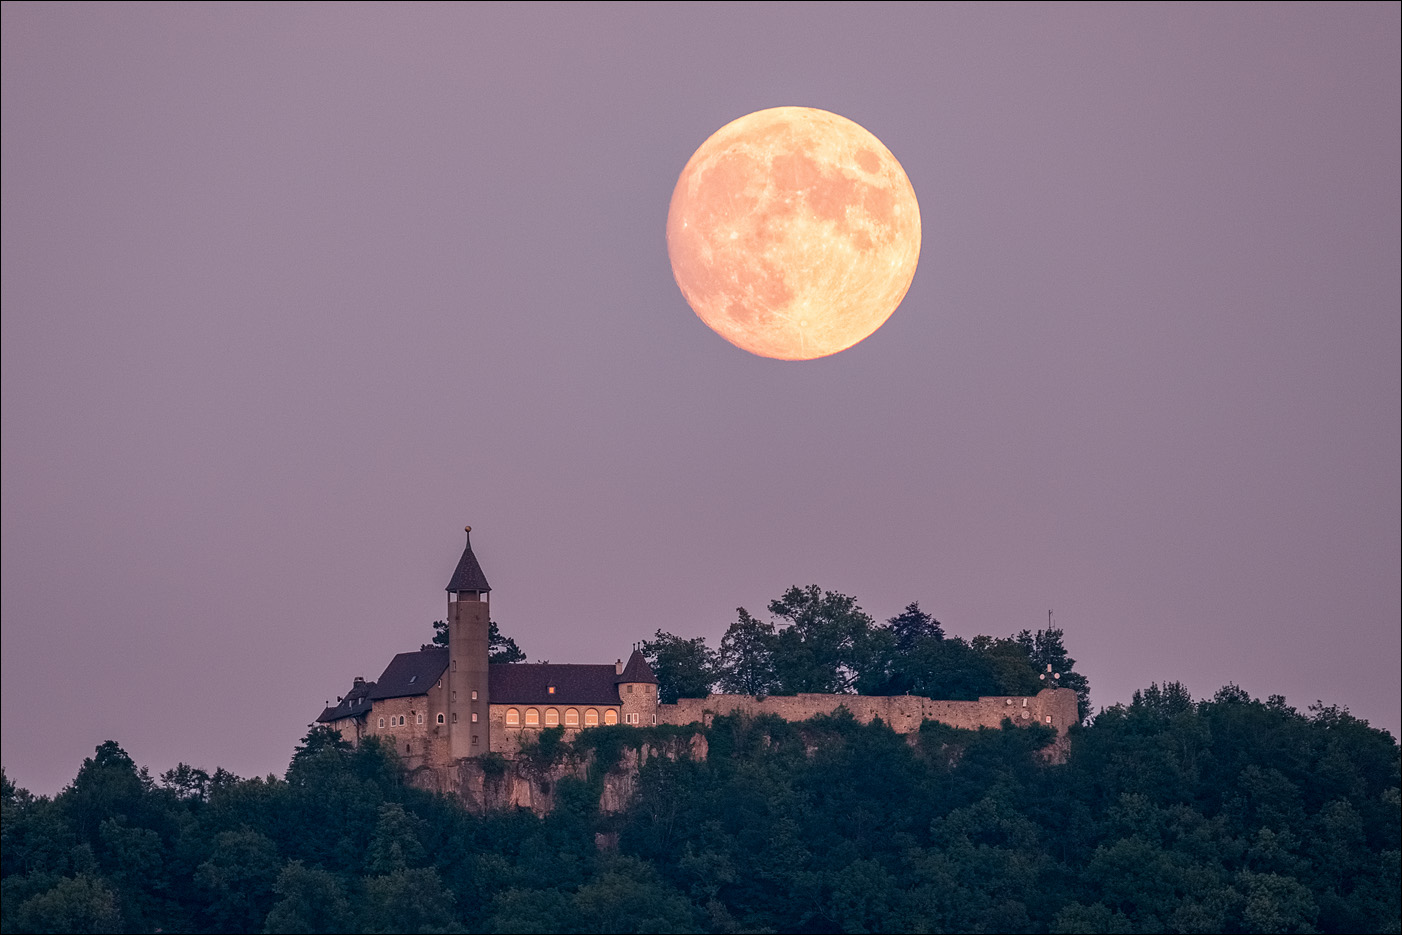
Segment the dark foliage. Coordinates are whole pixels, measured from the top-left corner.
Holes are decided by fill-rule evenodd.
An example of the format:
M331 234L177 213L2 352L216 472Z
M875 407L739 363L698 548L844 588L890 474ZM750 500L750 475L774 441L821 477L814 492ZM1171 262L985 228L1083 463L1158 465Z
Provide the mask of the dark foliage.
M487 759L492 782L514 767L546 776L555 763L589 764L584 777L554 783L555 811L542 819L522 810L472 816L451 800L406 787L393 750L368 741L354 748L325 728L312 728L295 751L285 777L243 779L182 765L153 782L114 742L102 744L64 791L50 800L0 782L0 927L4 932L245 931L288 932L731 932L1028 931L1397 932L1401 920L1402 804L1397 741L1337 708L1317 705L1302 713L1277 696L1260 702L1233 685L1202 701L1170 682L1149 687L1072 730L1069 760L1056 766L1043 757L1050 727L958 730L932 721L909 737L839 714L794 724L772 717L719 717L708 727L596 728L568 740L561 730L544 731L519 764ZM892 670L889 678L1021 679L1060 645L1060 634L965 643L943 635L913 607L891 638L911 653L943 643L966 668ZM813 633L856 612L852 606L802 591L786 609ZM609 772L631 775L635 798L622 812L604 813L599 802ZM813 653L813 673L840 674L861 643L850 632L828 641L849 655ZM691 757L696 733L704 736L705 759Z

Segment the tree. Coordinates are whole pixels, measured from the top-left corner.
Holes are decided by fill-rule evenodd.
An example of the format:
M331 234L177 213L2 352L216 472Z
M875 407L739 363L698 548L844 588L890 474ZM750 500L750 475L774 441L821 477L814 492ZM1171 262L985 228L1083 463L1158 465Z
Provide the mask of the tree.
M771 694L777 686L774 668L774 655L777 638L774 624L758 621L741 606L737 611L737 620L729 626L721 641L717 671L719 686L724 693L760 696Z
M426 860L427 855L421 840L426 828L423 820L396 803L387 803L379 807L376 827L367 850L367 868L370 873L380 875L422 865Z
M898 615L888 619L887 626L894 639L894 650L899 653L907 653L925 640L941 640L945 638L942 624L931 615L922 610L917 602L912 602Z
M207 895L206 911L215 930L223 932L247 932L260 930L273 901L273 885L279 876L280 864L275 843L264 835L246 828L241 830L219 833L212 855L197 868L193 878L196 887Z
M514 640L503 636L494 620L489 622L489 663L515 663L524 662L527 657Z
M874 622L850 596L820 590L816 584L803 588L791 587L781 597L769 603L770 613L788 624L779 629L774 659L780 692L787 694L804 692L823 693L850 692L864 665L870 663L870 635Z
M658 693L660 703L675 703L680 697L705 697L710 694L716 675L717 666L715 653L707 647L704 637L686 640L658 629L654 640L642 643L641 649L659 681Z
M69 878L62 878L48 891L28 899L19 907L16 920L19 931L38 933L117 933L123 931L123 923L116 896L101 879L85 875Z
M489 622L488 645L490 663L516 663L525 661L527 657L513 638L505 637L494 620ZM421 645L421 651L437 647L446 648L449 644L448 623L442 619L433 623L434 635L430 643Z
M369 933L418 933L447 931L454 925L453 896L443 885L437 871L431 868L399 870L367 879L361 913L362 931Z
M1048 675L1047 681L1056 681L1060 687L1071 688L1077 692L1079 717L1083 720L1090 715L1090 704L1089 683L1085 676L1075 671L1075 660L1069 656L1063 642L1064 632L1059 628L1049 627L1033 633L1027 629L1017 633L1016 640L1026 648L1030 660L1040 675L1045 675L1050 665L1052 674L1060 673L1060 680L1054 680Z
M291 861L282 870L272 890L280 898L267 915L263 930L267 933L287 933L293 935L304 933L334 933L350 931L351 921L350 905L340 880L333 874L320 867L307 867L300 861Z

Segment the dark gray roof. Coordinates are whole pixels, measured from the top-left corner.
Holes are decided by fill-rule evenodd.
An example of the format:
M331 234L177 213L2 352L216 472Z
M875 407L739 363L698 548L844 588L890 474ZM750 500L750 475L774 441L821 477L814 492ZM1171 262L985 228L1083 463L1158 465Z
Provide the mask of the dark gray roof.
M619 683L650 683L657 684L658 680L650 665L640 651L634 650L623 672L615 679Z
M448 666L448 648L436 647L413 652L397 654L374 685L369 696L372 700L376 700L425 694L443 674Z
M480 566L472 550L470 542L470 527L467 527L468 539L463 553L446 589L449 592L466 591L490 592L490 587Z
M325 708L320 716L315 720L319 723L327 723L349 717L357 717L367 715L371 709L370 693L376 686L375 682L366 682L358 677L354 682L352 688L343 698L339 699L337 705Z
M614 665L527 663L491 664L489 668L490 703L495 704L616 705L620 703L617 687L618 676ZM553 694L548 690L552 686L556 689Z

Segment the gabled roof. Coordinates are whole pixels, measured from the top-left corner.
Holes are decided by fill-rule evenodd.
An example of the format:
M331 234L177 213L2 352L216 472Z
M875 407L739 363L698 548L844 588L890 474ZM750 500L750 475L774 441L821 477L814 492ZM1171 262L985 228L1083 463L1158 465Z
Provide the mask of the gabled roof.
M616 683L650 683L657 684L658 680L650 665L640 651L635 649L621 675L616 677Z
M374 700L420 695L427 693L448 668L448 648L436 647L413 652L397 654L391 661L370 692L369 697Z
M489 692L491 704L588 705L618 706L620 701L616 685L618 678L614 665L527 663L499 664L489 664ZM554 693L548 691L553 685Z
M465 528L468 536L464 551L446 589L450 592L468 591L489 592L490 587L480 566L472 550L470 542L470 526Z
M371 709L370 692L375 688L376 682L366 682L360 678L356 678L350 691L333 706L325 708L316 721L320 723L326 723L350 717L365 716Z

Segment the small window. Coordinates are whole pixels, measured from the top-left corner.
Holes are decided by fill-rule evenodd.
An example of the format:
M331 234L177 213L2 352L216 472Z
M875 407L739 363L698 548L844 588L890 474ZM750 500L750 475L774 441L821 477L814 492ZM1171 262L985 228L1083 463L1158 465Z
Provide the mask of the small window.
M556 690L555 686L552 685L547 687L547 693L552 695L555 694Z
M525 713L525 727L538 727L540 723L539 711L534 708L528 708Z
M382 729L386 726L385 722L385 718L382 717L378 719L378 728Z
M558 709L548 708L545 714L545 727L551 727L558 726L560 721Z
M1052 722L1052 716L1048 715L1046 716L1045 717L1045 723L1047 724L1051 724Z
M445 717L443 713L438 713L436 716L436 723L440 725L445 724Z
M452 723L457 723L458 719L457 713L455 711L452 715Z
M416 724L422 725L424 722L424 717L423 713L417 713L416 716Z
M472 735L472 744L475 745L479 744L479 739L478 735Z
M453 691L449 694L451 694L451 701L455 703L457 700L456 695L456 691Z
M478 700L478 693L475 689L471 693L471 700L475 701Z
M413 675L411 675L408 681L410 684L414 683L417 679L417 674Z
M634 687L631 683L626 686L626 693L634 693Z
M509 708L505 715L505 724L509 727L518 727L520 724L520 714L518 710L514 708Z
M606 725L616 725L618 722L618 715L616 711L612 709L605 710L604 721Z
M436 685L437 689L442 687L442 680L440 677L437 681Z
M585 727L594 727L599 725L599 716L597 710L591 708L586 711L585 716Z
M452 662L452 671L457 671L457 661L455 658Z
M471 723L478 723L478 713L474 712L471 715Z
M579 713L576 709L571 708L566 710L564 722L566 727L578 727L580 722Z

